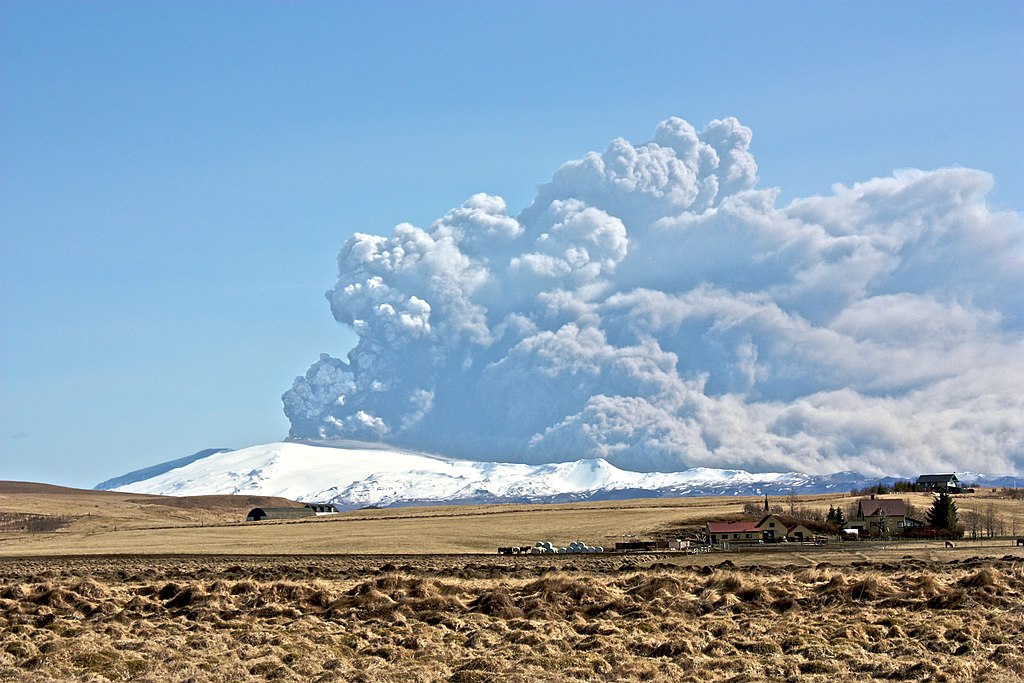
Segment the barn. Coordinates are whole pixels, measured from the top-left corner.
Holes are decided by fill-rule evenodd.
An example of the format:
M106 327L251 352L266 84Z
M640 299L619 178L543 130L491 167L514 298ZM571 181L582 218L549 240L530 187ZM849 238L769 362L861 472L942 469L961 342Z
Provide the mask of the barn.
M256 521L280 519L298 519L312 517L316 514L314 510L308 507L257 507L250 510L246 517L246 521Z

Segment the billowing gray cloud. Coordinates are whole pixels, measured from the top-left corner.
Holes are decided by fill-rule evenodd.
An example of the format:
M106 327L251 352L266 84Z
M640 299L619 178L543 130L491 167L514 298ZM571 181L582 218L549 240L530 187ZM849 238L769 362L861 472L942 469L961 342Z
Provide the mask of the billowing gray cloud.
M369 439L475 459L553 463L598 455L627 470L670 471L696 466L820 472L854 469L870 474L910 474L927 470L1024 471L1024 223L1018 213L994 211L984 200L994 183L988 174L971 169L906 170L778 207L776 190L756 188L757 166L749 150L751 131L732 118L712 122L702 131L675 117L660 124L650 142L636 146L623 139L560 168L518 217L509 216L502 198L477 194L426 229L402 223L388 236L356 234L340 249L338 283L327 294L334 316L360 338L345 361L323 354L282 398L293 438Z

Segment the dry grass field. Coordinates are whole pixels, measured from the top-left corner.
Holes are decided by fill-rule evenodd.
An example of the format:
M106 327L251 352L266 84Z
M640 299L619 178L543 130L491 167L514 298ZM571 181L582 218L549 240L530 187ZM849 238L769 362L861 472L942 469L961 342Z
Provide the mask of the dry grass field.
M902 558L897 562L859 562L844 566L736 566L720 558L716 566L685 566L643 557L468 557L419 555L388 558L323 556L287 557L224 556L45 558L0 560L0 680L243 681L704 681L1016 681L1024 667L1024 564L1020 555L946 562Z
M230 497L168 498L80 491L25 484L0 484L0 513L68 516L57 531L42 533L13 529L0 532L0 681L566 681L867 681L882 680L1013 681L1024 671L1024 551L1005 539L958 542L953 550L936 541L835 543L822 547L791 544L729 553L498 557L494 548L543 540L610 545L623 537L672 533L741 514L745 499L703 498L554 505L521 505L365 510L306 521L239 523L249 507L282 502ZM1024 530L1024 502L981 496L957 500L961 509L994 507L1007 525ZM798 504L819 511L854 500L839 496L806 496Z
M52 534L0 530L0 556L114 554L350 553L361 554L447 553L493 553L498 546L531 544L542 539L563 545L578 539L593 545L611 546L625 538L686 534L702 528L705 521L741 518L747 498L723 497L656 499L551 505L507 505L404 508L356 511L306 520L268 521L255 524L242 522L248 510L256 506L281 506L295 503L278 499L237 496L168 497L65 489L43 485L0 482L0 513L15 512L69 517L66 524ZM1024 500L1010 500L984 494L957 498L962 512L991 508L1007 529L1024 535ZM831 506L850 506L858 498L836 494L798 496L797 507L824 512ZM930 505L930 497L924 494L900 495L923 511ZM788 503L780 498L771 504Z

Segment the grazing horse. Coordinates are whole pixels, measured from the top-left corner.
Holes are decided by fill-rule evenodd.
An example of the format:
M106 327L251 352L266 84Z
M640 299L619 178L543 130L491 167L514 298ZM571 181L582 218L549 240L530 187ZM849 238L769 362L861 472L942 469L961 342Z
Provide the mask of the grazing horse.
M1024 546L1024 538L1019 538L1017 539L1016 540L1016 546Z
M954 548L954 544L952 542L947 540L946 542L945 540L945 547L948 548Z

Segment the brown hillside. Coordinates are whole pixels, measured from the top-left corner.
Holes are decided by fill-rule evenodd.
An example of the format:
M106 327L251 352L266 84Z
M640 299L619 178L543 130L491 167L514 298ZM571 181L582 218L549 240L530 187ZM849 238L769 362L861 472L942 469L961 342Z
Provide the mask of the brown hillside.
M77 489L40 483L1 481L0 486L0 513L17 520L19 514L27 519L59 519L60 538L92 536L100 532L167 527L188 527L241 522L252 507L301 507L301 503L279 497L219 495L178 497ZM0 536L3 546L17 545L21 541L39 541L46 535L28 534L33 538L20 538L9 529ZM17 521L9 527L17 529Z

